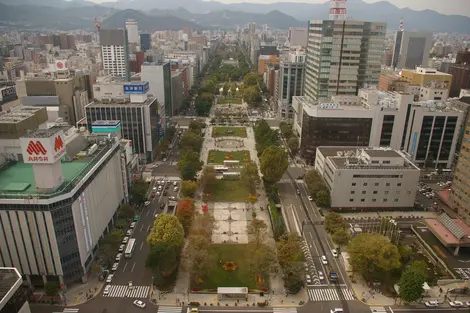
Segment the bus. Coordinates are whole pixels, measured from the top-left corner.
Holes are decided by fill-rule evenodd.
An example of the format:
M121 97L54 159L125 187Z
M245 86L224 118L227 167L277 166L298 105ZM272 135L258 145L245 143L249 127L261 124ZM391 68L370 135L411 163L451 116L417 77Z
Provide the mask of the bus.
M240 172L224 172L223 175L223 179L228 180L237 180L241 178L241 176Z
M228 171L229 170L228 167L224 166L215 166L214 168L217 174L218 173L223 173Z
M135 247L136 239L134 238L130 238L125 251L125 258L131 258L133 254Z

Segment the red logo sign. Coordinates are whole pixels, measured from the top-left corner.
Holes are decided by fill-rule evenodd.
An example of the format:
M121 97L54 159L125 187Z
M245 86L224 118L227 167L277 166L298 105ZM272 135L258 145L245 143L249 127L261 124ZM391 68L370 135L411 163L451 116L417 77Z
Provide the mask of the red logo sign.
M35 141L37 142L31 141L30 141L28 145L26 150L28 154L33 155L46 155L47 151L46 150L40 141Z
M57 62L56 66L57 66L58 69L62 69L63 67L63 63L61 62Z
M54 143L54 152L56 153L61 150L64 146L63 141L61 137L62 136L57 136L56 138L55 136Z

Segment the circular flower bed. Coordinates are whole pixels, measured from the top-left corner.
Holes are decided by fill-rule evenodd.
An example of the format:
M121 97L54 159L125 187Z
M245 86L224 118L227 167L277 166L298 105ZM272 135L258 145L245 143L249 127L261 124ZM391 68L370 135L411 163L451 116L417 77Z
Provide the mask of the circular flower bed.
M228 261L224 263L223 264L223 269L226 271L234 271L238 268L238 264L232 261Z

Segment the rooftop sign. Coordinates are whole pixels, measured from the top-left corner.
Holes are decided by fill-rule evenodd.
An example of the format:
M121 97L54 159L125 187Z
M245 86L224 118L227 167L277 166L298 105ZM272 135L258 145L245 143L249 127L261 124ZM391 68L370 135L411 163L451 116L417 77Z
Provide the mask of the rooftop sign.
M149 83L147 82L143 82L141 83L136 83L124 84L123 89L124 87L124 94L144 94L148 92L149 90Z
M22 154L24 163L39 164L52 164L57 162L66 152L64 140L64 135L62 131L61 131L54 134L53 136L44 138L30 138L26 137L20 138Z

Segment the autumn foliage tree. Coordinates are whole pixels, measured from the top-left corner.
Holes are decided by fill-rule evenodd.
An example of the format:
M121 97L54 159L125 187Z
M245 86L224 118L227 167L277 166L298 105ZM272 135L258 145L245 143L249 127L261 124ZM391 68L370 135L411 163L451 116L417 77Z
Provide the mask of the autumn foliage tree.
M158 218L154 220L154 224L151 231L147 237L147 242L151 247L160 243L168 243L175 246L179 250L183 247L184 241L184 230L182 225L179 221L177 217L172 215L166 214L160 214Z
M195 207L194 202L192 199L184 199L179 202L176 212L176 216L182 225L185 233L187 235L191 225L194 218Z

